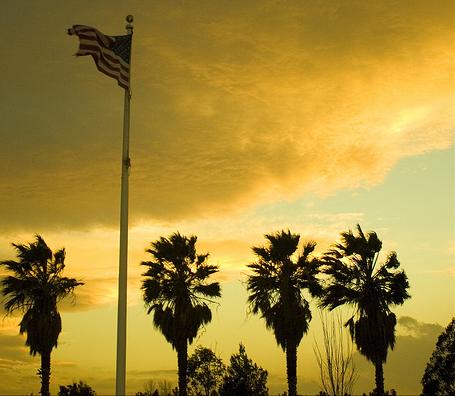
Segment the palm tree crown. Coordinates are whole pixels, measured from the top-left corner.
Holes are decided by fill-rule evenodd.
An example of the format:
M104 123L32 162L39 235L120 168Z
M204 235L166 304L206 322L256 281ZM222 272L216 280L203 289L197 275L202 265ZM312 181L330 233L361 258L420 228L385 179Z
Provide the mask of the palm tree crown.
M324 272L329 275L328 283L321 301L321 306L327 307L331 310L342 305L349 305L356 309L355 313L346 323L360 353L376 365L376 388L379 393L384 393L382 364L386 362L388 347L393 348L395 343L395 332L396 318L394 313L390 311L390 306L402 304L410 296L407 291L409 284L405 272L397 269L400 265L395 252L390 253L382 264L378 264L379 253L382 247L382 243L375 232L364 233L358 224L356 236L351 230L341 233L341 241L324 255Z
M248 300L253 314L260 314L265 320L267 328L273 331L277 344L287 353L287 362L289 389L289 395L296 395L296 350L303 336L308 330L311 314L308 301L302 296L302 290L307 289L312 296L320 295L322 288L316 276L319 270L319 261L311 256L317 243L311 241L305 244L301 253L294 261L292 257L297 250L300 236L289 231L283 231L265 236L268 242L267 247L252 247L253 251L257 257L258 261L247 266L253 271L247 281L247 289L250 293Z
M42 358L42 365L41 370L42 384L41 393L46 396L49 392L50 356L52 348L57 346L58 337L62 328L60 315L57 309L57 302L72 292L76 286L84 284L75 279L61 276L65 266L65 249L60 249L53 253L41 236L37 235L34 242L29 244L12 244L17 252L18 261L8 260L0 262L12 275L5 276L1 282L5 310L9 314L18 311L25 313L20 323L20 334L26 333L26 344L29 348L32 355L40 354Z
M146 251L154 257L152 261L141 262L147 269L143 275L145 278L142 283L143 297L149 313L154 312L153 320L154 326L162 332L166 339L178 353L179 367L179 387L181 395L186 395L187 344L192 342L197 335L200 327L210 322L213 317L208 303L213 302L212 299L221 296L220 286L218 282L209 282L209 277L218 271L218 267L207 263L208 254L197 254L195 246L197 240L197 236L186 237L174 232L169 238L161 238L151 244L151 248Z

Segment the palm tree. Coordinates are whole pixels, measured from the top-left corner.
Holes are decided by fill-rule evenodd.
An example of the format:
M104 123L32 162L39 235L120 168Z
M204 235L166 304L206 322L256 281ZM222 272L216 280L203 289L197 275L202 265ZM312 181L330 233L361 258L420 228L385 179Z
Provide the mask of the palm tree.
M84 284L74 279L61 276L65 266L65 249L61 249L53 253L40 235L35 235L35 242L28 244L12 244L17 252L18 261L8 260L0 262L11 274L1 280L2 292L5 297L4 302L5 309L8 314L18 311L25 313L19 325L21 334L26 333L26 344L30 349L30 354L34 356L38 353L41 357L41 367L38 373L41 378L41 396L49 396L49 386L52 348L57 346L58 337L62 328L61 318L57 308L57 302L74 291L75 286Z
M218 267L207 263L208 254L197 254L195 246L197 239L196 235L188 237L175 233L168 238L163 238L151 243L151 248L145 250L153 256L153 260L140 263L147 267L142 283L143 297L149 314L153 311L153 322L155 327L160 330L166 339L177 352L179 392L180 396L187 396L187 351L188 343L192 343L200 328L211 321L212 315L208 303L213 302L212 298L221 296L220 286L218 282L208 282L209 277L219 271Z
M311 313L308 302L302 295L302 290L307 289L312 296L318 296L322 292L322 288L316 276L318 272L319 264L318 260L311 257L316 245L312 240L303 246L302 252L294 261L292 257L297 250L300 236L289 231L282 231L274 234L264 235L268 242L267 247L253 247L252 249L259 260L247 266L254 272L247 278L247 289L250 293L248 300L253 314L259 314L265 319L266 327L274 332L276 341L286 354L288 389L289 396L295 396L297 392L297 349L303 335L307 333L311 319Z
M329 277L328 283L321 301L321 307L327 307L331 310L343 305L352 306L355 310L354 314L346 323L350 331L351 336L361 354L375 365L375 373L376 393L380 395L384 394L384 388L383 365L386 361L389 346L392 350L395 343L395 331L396 319L395 315L390 309L390 305L401 305L410 296L407 291L409 284L404 270L397 270L400 264L394 251L389 254L383 264L378 264L378 258L382 247L382 243L375 232L363 233L361 227L357 224L357 236L351 230L341 233L341 242L337 243L325 254L323 259L325 263L323 270Z

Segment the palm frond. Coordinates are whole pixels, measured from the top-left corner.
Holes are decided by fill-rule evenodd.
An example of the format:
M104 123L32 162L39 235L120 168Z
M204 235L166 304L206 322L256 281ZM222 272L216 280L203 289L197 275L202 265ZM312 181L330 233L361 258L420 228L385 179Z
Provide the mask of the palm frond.
M221 288L219 282L214 282L212 283L195 285L192 289L193 294L197 296L199 294L203 296L213 298L217 297L221 297Z
M301 255L294 260L293 256L297 249L300 236L292 233L288 230L265 235L267 246L251 247L257 257L257 261L247 266L252 272L247 279L248 303L252 314L259 314L265 321L267 328L273 331L277 344L284 349L289 345L298 345L307 331L311 315L308 302L302 295L303 290L309 290L311 295L319 295L322 290L318 277L319 269L319 262L311 257L316 245L312 240L304 244Z
M53 253L40 235L35 235L35 241L28 244L13 244L17 254L18 261L8 260L0 262L3 267L11 274L2 279L0 283L2 293L4 297L4 307L8 315L20 310L24 315L20 323L20 332L27 334L26 343L30 348L30 353L34 354L49 351L57 345L58 337L61 331L61 319L57 309L57 302L73 292L74 288L84 283L75 279L61 276L65 263L65 250L61 249Z
M192 342L201 327L208 323L211 319L211 312L207 303L222 295L219 282L209 282L210 277L218 272L218 266L208 264L208 253L197 255L196 248L197 236L186 237L177 232L166 238L162 237L156 241L151 243L151 248L146 251L152 255L153 260L141 262L147 269L143 274L142 286L143 296L149 314L153 312L153 318L154 326L159 329L175 349L184 342Z
M264 237L269 241L268 252L271 260L276 262L285 260L291 256L296 252L298 246L300 235L296 234L292 234L289 230L287 231L282 230L273 234L268 234Z
M350 333L360 352L372 362L380 361L385 362L388 348L393 348L395 341L394 331L396 322L395 316L390 310L390 305L402 304L409 296L407 290L409 286L406 274L402 271L398 271L400 264L395 252L390 253L383 264L377 265L379 253L382 248L382 243L374 231L364 233L358 224L356 236L351 230L341 233L341 241L333 246L323 257L323 271L328 277L320 306L334 309L343 305L350 305L356 308L356 314L348 320L346 324L350 329Z

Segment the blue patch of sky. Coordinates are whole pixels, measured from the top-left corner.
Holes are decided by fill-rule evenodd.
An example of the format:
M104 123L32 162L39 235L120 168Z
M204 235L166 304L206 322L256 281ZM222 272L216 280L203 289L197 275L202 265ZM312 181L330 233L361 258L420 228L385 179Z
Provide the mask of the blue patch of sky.
M285 228L289 227L294 232L305 232L304 225L313 219L318 227L340 226L339 232L354 228L359 221L364 230L375 230L384 243L384 251L396 250L400 261L409 278L412 298L403 307L397 308L397 312L442 322L455 313L455 280L454 276L455 256L455 154L452 148L402 159L389 173L383 182L373 187L339 191L332 195L324 198L312 194L293 202L282 202L257 208L256 215L275 219L275 223ZM444 302L435 309L434 301ZM300 229L293 229L295 224Z
M455 208L455 159L454 150L450 149L402 159L390 172L382 183L372 187L341 190L327 197L321 197L311 193L302 198L291 202L283 201L269 205L258 207L252 216L267 219L270 224L303 224L313 217L318 219L320 225L328 224L340 215L346 215L346 219L352 219L352 223L346 223L345 229L355 227L357 221L361 221L364 229L383 229L390 230L390 237L394 239L393 235L400 235L400 239L409 242L419 240L438 239L438 244L451 244L454 240Z

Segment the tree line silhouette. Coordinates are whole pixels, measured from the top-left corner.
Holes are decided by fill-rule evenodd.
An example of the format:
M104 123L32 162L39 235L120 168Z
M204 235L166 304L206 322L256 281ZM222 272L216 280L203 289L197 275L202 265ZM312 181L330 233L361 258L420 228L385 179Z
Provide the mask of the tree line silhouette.
M340 240L320 256L315 255L316 241L307 241L299 251L300 236L287 230L265 235L266 245L251 247L256 260L249 264L246 286L250 311L264 319L266 327L272 331L278 344L285 354L288 396L297 396L297 351L302 338L308 331L312 315L309 303L310 297L321 307L331 311L342 306L353 307L353 314L345 324L358 351L375 366L375 395L385 395L383 365L386 361L388 350L394 348L396 319L391 307L403 304L410 296L408 279L399 262L395 252L390 252L383 263L378 262L382 244L375 232L364 233L359 224L356 231L342 232ZM220 283L212 280L220 267L208 263L208 253L201 254L196 251L197 236L186 237L177 232L167 237L162 237L152 243L146 251L152 258L141 263L146 269L143 275L141 288L148 314L153 314L153 326L159 330L177 353L178 371L178 396L188 396L188 345L193 342L202 327L212 320L211 306L221 295ZM20 325L20 333L26 333L26 342L31 354L41 356L41 367L38 372L41 379L41 396L49 396L51 352L56 345L61 329L61 320L56 304L83 282L62 276L66 250L51 251L41 236L37 235L34 242L27 244L13 244L17 254L17 260L4 260L0 264L10 273L1 280L5 311L10 314L16 311L24 313ZM243 393L224 392L219 394L230 395Z

